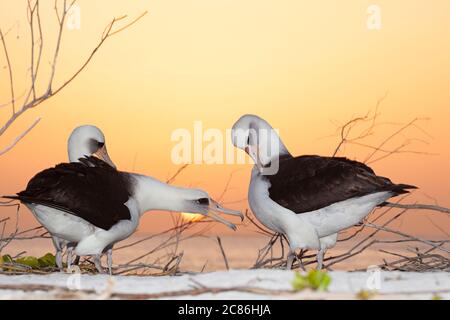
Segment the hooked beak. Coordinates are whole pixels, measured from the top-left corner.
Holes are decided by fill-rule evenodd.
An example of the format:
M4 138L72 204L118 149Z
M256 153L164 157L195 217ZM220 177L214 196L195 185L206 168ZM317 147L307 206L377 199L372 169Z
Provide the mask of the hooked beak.
M116 168L115 164L113 163L108 154L106 147L106 145L103 145L102 147L97 150L94 154L95 155L107 163L114 168Z
M244 217L242 213L240 211L229 209L222 207L219 203L212 199L210 199L210 203L208 213L205 215L217 221L226 225L235 231L236 229L236 225L226 220L216 213L223 213L229 215L238 216L242 219L240 220L243 221Z
M253 147L251 147L247 145L244 150L254 161L256 166L261 173L263 169L263 166L260 160L259 156L258 147L254 147L256 148L256 151L253 151Z

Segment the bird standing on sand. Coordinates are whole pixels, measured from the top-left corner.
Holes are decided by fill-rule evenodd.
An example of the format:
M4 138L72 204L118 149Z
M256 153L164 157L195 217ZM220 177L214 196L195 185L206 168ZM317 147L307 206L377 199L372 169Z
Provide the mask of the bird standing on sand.
M325 157L314 155L292 156L275 131L266 121L255 115L243 115L232 127L232 141L235 147L245 150L254 161L248 195L250 207L258 220L266 227L287 237L290 247L286 267L291 270L296 249L313 249L318 250L317 256L318 268L322 268L323 260L326 249L335 245L338 232L357 224L376 207L381 205L390 198L401 194L408 193L408 189L415 189L415 186L404 184L394 184L390 179L379 176L367 165L341 157Z

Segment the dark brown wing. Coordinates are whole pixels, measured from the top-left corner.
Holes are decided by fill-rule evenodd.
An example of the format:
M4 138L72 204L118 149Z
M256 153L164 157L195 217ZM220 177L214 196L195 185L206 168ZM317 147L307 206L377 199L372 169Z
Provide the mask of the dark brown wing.
M107 230L119 221L132 218L126 204L131 194L131 182L128 176L118 171L99 159L94 157L81 158L79 163L62 163L53 168L47 169L39 173L29 181L26 189L18 194L17 198L25 203L41 204L61 210L80 217L98 227Z
M270 183L269 195L272 200L296 213L302 213L316 210L347 199L364 196L373 193L384 191L391 191L393 196L409 192L404 189L415 188L414 186L393 184L388 178L377 176L371 168L362 163L344 158L336 157L304 156L289 158L280 160L279 170L276 175L266 176Z

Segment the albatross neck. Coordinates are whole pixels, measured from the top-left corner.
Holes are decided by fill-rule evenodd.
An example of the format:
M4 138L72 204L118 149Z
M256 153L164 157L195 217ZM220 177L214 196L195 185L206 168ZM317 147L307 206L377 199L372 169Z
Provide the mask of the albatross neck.
M191 194L193 189L172 186L151 177L137 174L129 174L135 179L134 194L133 196L138 203L141 215L148 211L153 210L176 211L181 212L185 210L186 199L188 199Z

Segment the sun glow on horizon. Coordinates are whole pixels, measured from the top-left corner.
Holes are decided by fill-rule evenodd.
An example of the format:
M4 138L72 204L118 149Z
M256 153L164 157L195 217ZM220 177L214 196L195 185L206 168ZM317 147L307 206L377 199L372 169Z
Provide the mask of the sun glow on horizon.
M206 217L205 216L201 214L195 213L182 212L181 215L183 220L187 221L188 222L197 222L202 220Z

